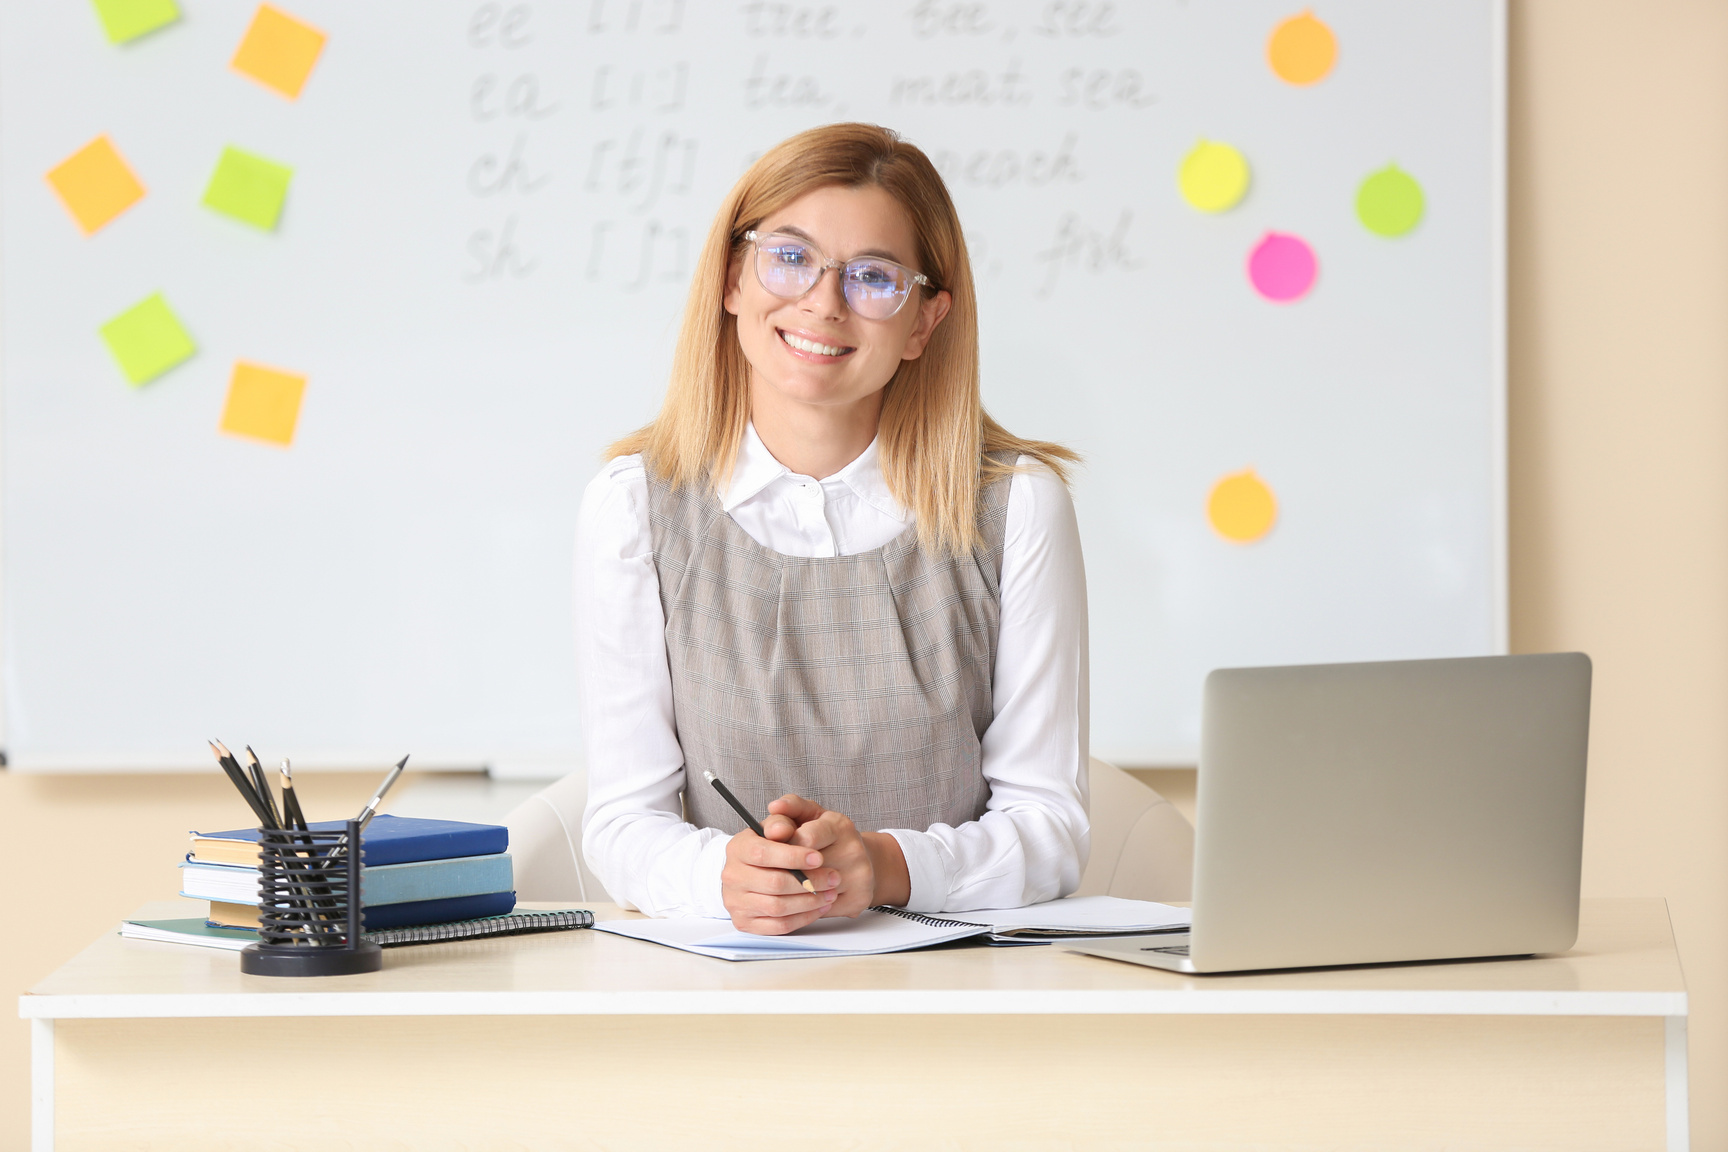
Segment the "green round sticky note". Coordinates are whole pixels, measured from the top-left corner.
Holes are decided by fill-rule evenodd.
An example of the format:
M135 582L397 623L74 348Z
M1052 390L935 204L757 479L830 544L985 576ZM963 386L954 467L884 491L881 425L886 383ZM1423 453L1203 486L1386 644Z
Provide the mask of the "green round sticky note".
M1364 178L1359 188L1356 199L1357 214L1363 225L1376 234L1387 237L1401 236L1415 228L1423 215L1425 200L1421 187L1415 179L1395 165L1391 165Z

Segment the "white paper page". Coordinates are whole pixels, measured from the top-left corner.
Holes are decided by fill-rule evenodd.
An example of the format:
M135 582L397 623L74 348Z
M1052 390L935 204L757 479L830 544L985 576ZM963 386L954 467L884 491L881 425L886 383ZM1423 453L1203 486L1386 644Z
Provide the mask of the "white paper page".
M955 923L953 927L936 927L886 913L867 911L854 920L840 918L822 919L790 935L763 936L735 931L725 919L685 918L597 922L595 929L677 948L703 955L730 960L752 960L870 955L909 949L963 938L980 933L976 925Z
M1104 896L1088 896L1056 900L1020 908L986 909L941 914L940 919L989 925L994 933L1022 930L1069 931L1081 933L1152 931L1190 925L1191 910L1159 903Z

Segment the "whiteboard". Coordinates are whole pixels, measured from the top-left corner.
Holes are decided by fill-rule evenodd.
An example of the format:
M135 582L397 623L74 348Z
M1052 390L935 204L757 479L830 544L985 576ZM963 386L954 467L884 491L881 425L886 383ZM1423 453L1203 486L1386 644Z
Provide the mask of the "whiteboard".
M1337 66L1318 84L1294 87L1272 74L1265 45L1295 0L798 4L607 0L282 0L330 38L301 96L291 101L228 69L253 4L182 0L183 19L124 46L106 42L87 3L0 2L0 397L3 401L4 750L17 769L201 768L208 735L316 767L376 764L412 749L418 765L556 771L580 763L569 582L575 509L604 445L656 411L695 249L722 195L755 155L798 129L842 118L887 123L927 150L949 178L979 275L985 403L1013 431L1069 444L1087 457L1075 485L1090 593L1093 751L1126 764L1193 762L1202 676L1213 666L1479 654L1505 650L1503 10L1496 0L1330 0L1315 9L1337 35ZM148 193L94 236L81 235L43 177L52 166L106 132ZM151 292L162 292L198 344L197 355L145 386L128 386L96 330ZM241 359L306 375L293 444L286 449L217 432L231 369ZM265 233L199 204L217 156L232 144L294 168L281 222ZM1177 166L1200 138L1230 142L1252 166L1251 189L1229 212L1199 213L1177 191ZM1277 494L1276 527L1250 545L1225 541L1206 520L1211 485L1249 467ZM1421 181L1427 209L1413 233L1387 240L1355 219L1358 182L1392 162ZM1318 256L1314 288L1293 304L1262 300L1244 269L1267 231L1300 234Z

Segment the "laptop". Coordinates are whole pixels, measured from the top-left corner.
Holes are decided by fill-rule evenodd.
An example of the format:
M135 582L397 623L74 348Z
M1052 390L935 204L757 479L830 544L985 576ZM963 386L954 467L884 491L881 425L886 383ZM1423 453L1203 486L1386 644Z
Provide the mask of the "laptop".
M1205 681L1198 786L1192 929L1187 934L1062 945L1075 951L1189 974L1555 953L1572 947L1577 934L1591 664L1581 653L1455 659L1216 670Z

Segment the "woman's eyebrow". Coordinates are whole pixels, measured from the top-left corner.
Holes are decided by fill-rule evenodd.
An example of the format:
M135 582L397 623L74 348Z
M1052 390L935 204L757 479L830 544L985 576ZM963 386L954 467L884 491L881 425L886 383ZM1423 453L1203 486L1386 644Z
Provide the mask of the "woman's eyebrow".
M788 225L767 230L772 233L792 236L805 241L816 247L820 248L818 242L806 232L794 225ZM885 249L868 249L854 254L848 259L854 259L860 257L871 257L884 259L896 263L902 263L899 257L892 252Z

